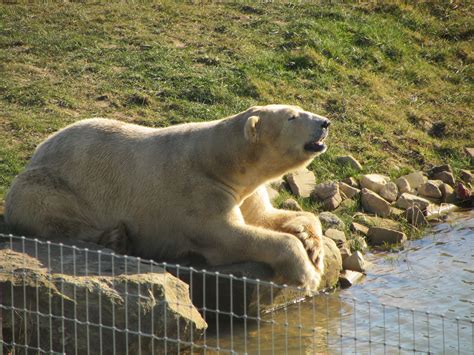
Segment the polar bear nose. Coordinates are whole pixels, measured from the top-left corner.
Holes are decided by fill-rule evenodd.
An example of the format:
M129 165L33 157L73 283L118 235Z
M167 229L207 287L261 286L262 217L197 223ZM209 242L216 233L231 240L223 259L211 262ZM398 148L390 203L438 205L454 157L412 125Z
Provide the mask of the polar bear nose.
M330 126L331 122L328 120L324 120L322 123L322 128L328 128Z

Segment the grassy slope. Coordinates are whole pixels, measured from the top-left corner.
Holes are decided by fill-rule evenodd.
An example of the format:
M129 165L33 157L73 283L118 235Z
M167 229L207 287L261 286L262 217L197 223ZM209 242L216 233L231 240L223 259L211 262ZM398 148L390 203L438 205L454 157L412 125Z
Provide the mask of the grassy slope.
M241 111L254 104L279 103L299 104L306 109L334 118L328 154L312 163L318 179L325 180L347 174L334 164L334 156L348 151L364 163L366 170L398 175L406 171L405 167L417 168L440 162L449 162L457 168L469 165L462 148L474 142L472 94L474 53L472 44L473 22L470 16L474 9L465 5L426 5L419 7L400 5L383 6L269 5L224 5L208 6L174 5L166 3L154 6L57 4L38 6L0 5L0 202L12 179L24 166L37 144L53 131L79 119L94 116L105 116L152 126L163 126L183 122L215 119ZM434 137L427 132L433 123L444 128L443 138Z

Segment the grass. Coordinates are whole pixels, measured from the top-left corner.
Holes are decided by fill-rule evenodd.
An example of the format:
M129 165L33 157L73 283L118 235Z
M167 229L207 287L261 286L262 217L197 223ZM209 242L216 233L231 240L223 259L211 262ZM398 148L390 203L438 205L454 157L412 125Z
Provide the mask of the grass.
M470 165L462 149L474 142L473 105L473 5L443 1L429 2L418 5L395 4L387 5L235 4L195 5L165 1L155 5L56 3L36 5L0 4L0 201L14 177L20 172L38 144L52 132L79 119L95 116L104 116L156 127L161 127L183 122L211 120L238 112L256 104L280 103L297 104L308 110L329 116L334 121L328 153L311 164L319 182L356 174L340 167L334 162L337 155L350 153L362 162L366 172L380 172L396 176L408 171L443 162L449 162L457 171Z

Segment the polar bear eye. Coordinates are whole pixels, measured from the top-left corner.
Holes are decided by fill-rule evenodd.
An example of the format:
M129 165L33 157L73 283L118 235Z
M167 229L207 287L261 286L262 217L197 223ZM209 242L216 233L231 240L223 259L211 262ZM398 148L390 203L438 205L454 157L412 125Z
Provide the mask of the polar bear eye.
M297 116L293 115L295 116L291 116L288 120L289 121L293 120L297 118Z

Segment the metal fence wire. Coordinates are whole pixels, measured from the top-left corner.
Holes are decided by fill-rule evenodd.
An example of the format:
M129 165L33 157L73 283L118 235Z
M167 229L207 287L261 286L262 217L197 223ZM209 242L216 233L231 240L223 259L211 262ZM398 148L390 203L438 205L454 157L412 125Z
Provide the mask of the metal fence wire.
M82 245L76 246L49 241L0 234L0 319L2 352L7 354L52 353L84 354L239 353L258 354L375 353L421 353L472 354L474 349L474 322L470 319L462 319L340 296L334 293L324 293L308 298L297 288L278 285L239 275L232 275L140 259Z

